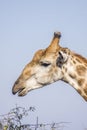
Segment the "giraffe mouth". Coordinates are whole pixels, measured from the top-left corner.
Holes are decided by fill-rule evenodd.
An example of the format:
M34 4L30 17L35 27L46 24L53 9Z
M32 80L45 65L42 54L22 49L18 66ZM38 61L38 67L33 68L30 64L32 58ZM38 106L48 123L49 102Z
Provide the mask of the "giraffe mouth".
M22 96L26 95L24 92L24 87L22 90L21 88L18 92L18 96Z
M15 93L12 94L14 94L18 93L18 96L23 96L27 95L28 92L32 90L32 89L27 90L26 88L23 88L19 90Z
M19 97L20 95L21 97L21 94L25 88L17 89L14 87L13 86L12 93L15 95L17 92Z

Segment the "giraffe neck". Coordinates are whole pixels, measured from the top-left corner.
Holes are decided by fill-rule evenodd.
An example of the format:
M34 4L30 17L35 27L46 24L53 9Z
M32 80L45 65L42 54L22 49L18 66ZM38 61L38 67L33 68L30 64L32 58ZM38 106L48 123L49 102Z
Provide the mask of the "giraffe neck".
M87 73L87 63L86 59L80 56L81 55L74 54L71 56L69 56L69 58L67 62L67 63L62 66L62 69L64 76L62 80L68 83L74 88L75 88L80 95L87 101L87 83L86 79Z

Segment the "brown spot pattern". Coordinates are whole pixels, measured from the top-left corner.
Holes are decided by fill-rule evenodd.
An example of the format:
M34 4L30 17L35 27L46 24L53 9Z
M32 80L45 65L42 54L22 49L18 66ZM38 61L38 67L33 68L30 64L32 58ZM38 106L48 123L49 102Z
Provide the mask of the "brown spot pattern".
M72 73L69 73L69 76L73 79L77 78L76 77L76 75Z
M85 100L86 102L87 100L87 96L83 95L82 95Z
M79 65L76 67L76 71L80 76L85 74L86 69L83 65Z
M83 80L82 78L78 80L78 85L81 86L82 86L84 82L84 78Z
M77 89L78 92L81 96L82 92L80 89Z
M66 73L67 72L67 68L63 66L63 72Z
M73 63L76 64L76 62L77 61L73 60Z
M87 85L86 83L84 90L84 91L87 96Z
M77 61L81 63L82 62L86 63L87 65L87 59L82 56L78 54L74 53L74 57L75 55L77 60L79 60Z

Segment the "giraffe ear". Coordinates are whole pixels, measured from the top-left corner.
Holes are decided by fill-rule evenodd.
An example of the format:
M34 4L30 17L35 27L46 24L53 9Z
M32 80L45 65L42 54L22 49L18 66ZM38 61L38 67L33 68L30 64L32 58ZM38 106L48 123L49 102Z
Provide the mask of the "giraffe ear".
M59 51L59 53L58 57L56 61L56 65L61 68L63 64L67 61L68 58L66 54L61 51Z

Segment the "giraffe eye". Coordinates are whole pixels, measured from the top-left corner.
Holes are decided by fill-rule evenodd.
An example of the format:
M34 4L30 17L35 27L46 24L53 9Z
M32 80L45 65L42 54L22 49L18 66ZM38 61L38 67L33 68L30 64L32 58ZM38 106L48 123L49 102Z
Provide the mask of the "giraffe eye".
M47 67L52 63L44 62L40 62L40 65L46 67Z

